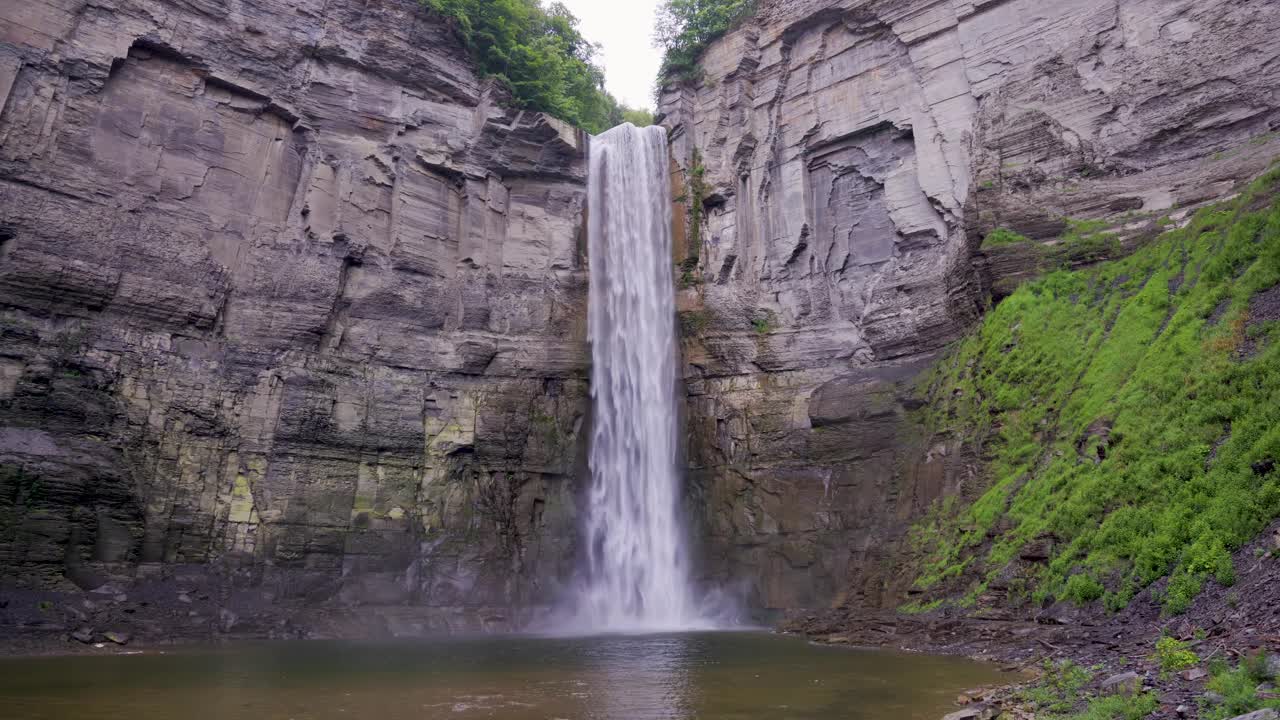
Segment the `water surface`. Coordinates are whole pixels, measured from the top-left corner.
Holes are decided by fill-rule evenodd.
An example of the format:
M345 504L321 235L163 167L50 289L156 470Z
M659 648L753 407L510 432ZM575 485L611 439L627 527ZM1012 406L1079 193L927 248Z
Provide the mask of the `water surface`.
M411 719L594 720L936 720L949 711L957 692L1002 678L991 666L965 660L811 645L799 639L759 633L706 633L669 635L574 638L503 637L391 643L290 642L179 649L136 655L17 658L0 660L0 716L12 720L347 719L407 720Z

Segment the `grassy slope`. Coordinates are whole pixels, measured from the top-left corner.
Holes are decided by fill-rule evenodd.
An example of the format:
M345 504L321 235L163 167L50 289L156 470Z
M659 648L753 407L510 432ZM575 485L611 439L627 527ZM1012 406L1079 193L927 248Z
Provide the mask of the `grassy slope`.
M1130 257L1078 272L1057 272L1021 288L992 311L978 329L954 348L927 380L930 403L924 419L934 433L961 435L988 460L988 489L968 508L943 507L915 528L914 539L925 560L917 585L934 598L951 597L970 604L1012 564L1018 568L1010 597L1041 601L1049 597L1085 603L1102 597L1111 610L1125 606L1140 590L1170 575L1162 600L1170 613L1184 609L1210 575L1229 585L1235 576L1229 554L1280 514L1280 472L1255 472L1253 463L1280 458L1280 349L1278 323L1252 323L1247 315L1251 296L1280 282L1280 201L1275 201L1280 169L1259 180L1239 199L1199 213L1188 227L1168 232ZM1016 563L1024 546L1048 541L1053 549L1048 564Z

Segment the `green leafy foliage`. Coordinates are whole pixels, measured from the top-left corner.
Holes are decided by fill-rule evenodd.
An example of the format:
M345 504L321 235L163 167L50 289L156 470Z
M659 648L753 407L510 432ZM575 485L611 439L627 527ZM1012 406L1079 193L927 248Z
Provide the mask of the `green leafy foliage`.
M1097 668L1091 669L1080 666L1069 660L1055 662L1045 659L1040 680L1021 692L1019 698L1022 702L1034 705L1037 717L1050 719L1091 720L1141 720L1154 712L1158 707L1158 697L1152 693L1098 697L1088 696L1085 691L1094 678Z
M1166 636L1159 639L1156 644L1155 659L1164 675L1170 674L1193 667L1201 661L1196 653L1191 650L1188 644L1175 638Z
M1042 675L1039 681L1021 692L1020 700L1034 705L1039 712L1049 715L1060 715L1070 712L1078 701L1085 687L1091 682L1093 675L1089 670L1069 660L1057 662L1045 660L1042 666Z
M678 313L678 320L681 332L683 336L690 337L697 336L704 332L710 323L710 316L704 311L691 310Z
M666 0L659 9L653 40L665 52L660 76L663 81L697 79L700 72L698 62L701 54L708 44L721 36L737 23L754 12L757 0Z
M1280 680L1269 676L1265 669L1265 655L1262 655L1262 672L1256 664L1251 665L1248 661L1233 669L1220 660L1210 665L1211 677L1206 688L1213 694L1201 699L1200 717L1204 720L1225 720L1266 708L1280 710L1280 700L1259 697L1259 684Z
M1260 683L1266 683L1280 680L1278 676L1272 672L1268 654L1264 648L1258 648L1257 650L1246 655L1239 666L1253 681Z
M430 9L452 20L482 74L495 79L506 86L518 106L548 113L595 134L624 122L653 124L650 111L633 109L621 104L603 89L604 74L596 60L597 47L585 39L578 29L578 19L557 1L544 8L539 0L420 0Z
M1280 457L1280 334L1277 323L1249 320L1250 297L1280 282L1280 205L1249 213L1275 196L1280 171L1271 172L1235 201L1199 213L1187 227L1171 230L1128 257L1077 272L1057 271L1018 289L991 312L976 331L956 345L925 382L923 422L932 433L965 439L987 462L985 490L970 506L931 515L912 531L925 560L916 584L920 589L970 602L1032 542L1048 539L1054 549L1048 564L1025 570L1032 601L1062 598L1088 603L1102 591L1107 608L1122 609L1139 591L1168 576L1162 600L1167 612L1183 612L1209 579L1230 586L1236 578L1230 555L1280 513L1280 473L1256 474L1252 464ZM1101 230L1081 223L1072 229L1077 238L1096 236Z
M1029 238L1006 228L997 228L985 236L982 245L984 247L991 247L1005 245L1011 245L1031 242Z
M1081 713L1071 716L1072 720L1140 720L1154 713L1159 708L1159 700L1157 694L1148 692L1132 696L1116 695L1092 699Z
M619 110L622 122L629 122L637 127L647 127L653 125L655 120L652 110L631 108L625 105L619 105Z
M705 219L705 202L707 194L707 184L705 178L706 169L698 148L694 147L691 153L687 175L688 193L686 198L689 229L688 233L688 257L686 261L691 260L695 268L699 258L703 240L703 226Z
M1083 605L1103 597L1105 593L1105 589L1101 583L1088 574L1081 573L1071 576L1066 583L1065 596L1079 605Z

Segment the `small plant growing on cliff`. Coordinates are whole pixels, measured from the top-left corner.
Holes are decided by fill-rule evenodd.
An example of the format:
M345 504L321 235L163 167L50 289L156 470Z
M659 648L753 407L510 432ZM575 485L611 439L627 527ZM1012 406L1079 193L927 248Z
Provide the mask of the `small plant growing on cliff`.
M707 313L702 311L685 311L678 314L679 323L682 335L687 337L700 335L705 330L709 323L710 319Z
M1156 644L1156 652L1153 658L1158 664L1163 675L1167 676L1180 671L1193 667L1201 661L1196 653L1191 650L1188 644L1175 638L1166 636L1159 639Z
M983 239L982 247L992 247L1027 243L1031 242L1029 238L1006 228L996 228Z
M700 151L695 147L691 152L688 171L688 191L685 198L689 228L688 241L688 255L683 264L686 269L697 266L702 245L702 230L705 217L705 203L707 192L705 178L706 168L702 161Z
M776 316L770 311L764 311L751 320L754 331L761 335L767 335L775 329L776 323Z
M697 275L698 258L696 254L687 258L676 267L680 272L678 283L680 288L684 289L697 285L700 281Z

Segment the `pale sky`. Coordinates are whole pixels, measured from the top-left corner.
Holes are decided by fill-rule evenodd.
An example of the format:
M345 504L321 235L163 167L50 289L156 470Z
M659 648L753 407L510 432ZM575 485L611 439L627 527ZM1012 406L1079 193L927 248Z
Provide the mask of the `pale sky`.
M580 30L588 41L602 45L602 61L606 74L606 89L620 101L632 107L654 109L653 89L661 58L661 51L653 47L652 40L654 20L659 0L560 0L580 21Z

